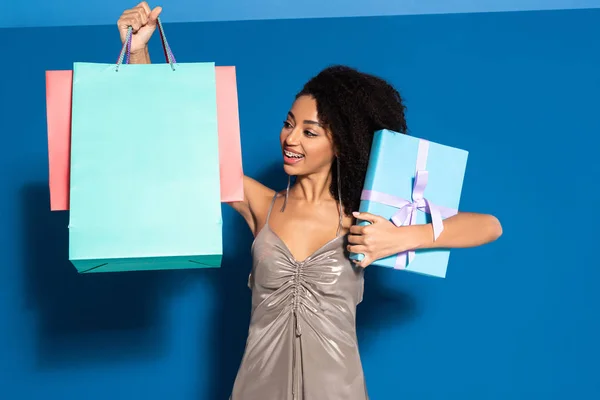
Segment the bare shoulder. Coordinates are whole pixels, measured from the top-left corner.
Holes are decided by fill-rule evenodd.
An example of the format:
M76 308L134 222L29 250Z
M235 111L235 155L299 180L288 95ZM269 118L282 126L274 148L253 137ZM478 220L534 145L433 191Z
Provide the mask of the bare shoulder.
M252 232L256 234L258 229L263 225L272 199L276 192L251 177L244 176L244 201L227 203L232 207L245 219Z

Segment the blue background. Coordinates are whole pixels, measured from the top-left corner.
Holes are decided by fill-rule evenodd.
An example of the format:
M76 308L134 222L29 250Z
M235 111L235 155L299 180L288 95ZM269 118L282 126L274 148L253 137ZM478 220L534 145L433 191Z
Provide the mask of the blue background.
M496 214L504 224L504 235L498 242L481 248L453 251L446 280L379 268L366 270L365 300L359 308L358 333L371 399L600 399L598 371L600 324L598 318L600 267L596 256L599 194L597 183L600 122L597 111L600 88L600 10L565 11L166 24L168 38L179 61L207 61L237 66L245 172L278 189L285 186L277 140L281 121L302 83L329 63L346 63L390 79L406 97L411 134L470 150L461 209ZM227 399L242 354L249 319L250 295L246 283L250 265L249 250L252 237L242 220L225 206L224 266L217 270L79 275L67 260L67 214L49 212L44 70L69 69L74 61L113 62L121 49L115 25L95 27L0 29L0 41L4 43L0 103L0 216L0 321L0 399L39 399ZM157 36L151 41L154 62L163 61Z

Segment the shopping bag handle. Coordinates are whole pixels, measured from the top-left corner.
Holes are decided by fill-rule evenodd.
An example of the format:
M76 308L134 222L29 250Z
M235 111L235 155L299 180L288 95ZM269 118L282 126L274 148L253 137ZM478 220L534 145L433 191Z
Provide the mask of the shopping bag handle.
M126 38L123 44L119 57L117 61L116 71L118 71L120 65L124 63L129 65L130 59L130 53L132 37L132 28L133 27L129 26L127 31ZM161 20L157 17L157 23L165 56L166 60L170 65L173 71L175 69L174 65L176 61L165 35Z

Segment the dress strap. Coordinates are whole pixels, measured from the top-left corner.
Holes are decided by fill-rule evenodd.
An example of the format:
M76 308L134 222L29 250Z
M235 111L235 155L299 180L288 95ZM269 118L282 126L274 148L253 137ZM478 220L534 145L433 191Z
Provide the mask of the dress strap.
M278 193L276 192L273 197L269 208L266 220L266 224L268 225L270 218L271 213L275 203L275 201L278 195Z

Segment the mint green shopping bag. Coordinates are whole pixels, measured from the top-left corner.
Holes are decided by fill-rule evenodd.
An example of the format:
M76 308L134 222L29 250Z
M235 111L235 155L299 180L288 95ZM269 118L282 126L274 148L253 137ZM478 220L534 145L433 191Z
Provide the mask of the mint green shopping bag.
M158 22L167 60L166 64L128 65L131 28L117 64L74 63L73 78L69 246L69 258L79 272L114 272L121 271L220 267L222 253L222 227L220 191L215 65L211 63L176 63Z

